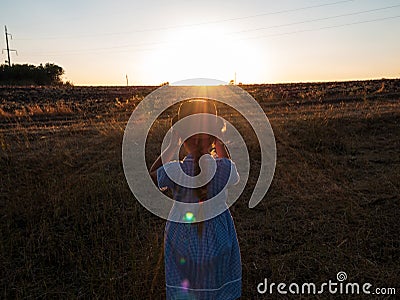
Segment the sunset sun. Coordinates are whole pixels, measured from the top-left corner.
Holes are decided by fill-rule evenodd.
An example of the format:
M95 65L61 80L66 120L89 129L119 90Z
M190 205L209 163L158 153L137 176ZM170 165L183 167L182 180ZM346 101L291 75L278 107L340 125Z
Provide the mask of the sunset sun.
M262 73L265 75L267 70L259 68L261 60L265 64L268 53L261 53L257 47L250 42L244 40L240 40L231 34L227 33L226 29L214 26L204 26L200 27L192 27L173 30L166 37L166 44L160 47L151 52L149 60L152 65L149 69L155 69L159 70L158 76L160 76L167 81L179 80L188 78L203 77L219 79L225 81L233 80L236 73L238 82L244 77L248 80L257 77Z

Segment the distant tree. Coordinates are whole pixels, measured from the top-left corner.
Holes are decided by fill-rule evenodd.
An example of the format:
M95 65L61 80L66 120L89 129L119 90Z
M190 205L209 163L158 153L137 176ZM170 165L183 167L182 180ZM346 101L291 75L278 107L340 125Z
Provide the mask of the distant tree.
M63 68L54 64L50 63L46 63L44 67L41 63L39 66L24 64L13 64L12 66L4 65L0 65L0 85L58 85L63 84L61 77L64 73Z
M49 63L46 63L45 67L44 67L46 74L46 78L48 78L52 84L58 84L62 83L61 77L64 73L64 72L63 68L57 65Z

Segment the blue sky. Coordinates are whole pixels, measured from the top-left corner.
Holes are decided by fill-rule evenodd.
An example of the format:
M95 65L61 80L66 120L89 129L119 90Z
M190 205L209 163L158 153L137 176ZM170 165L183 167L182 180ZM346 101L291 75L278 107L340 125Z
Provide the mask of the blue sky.
M5 49L4 24L13 36L9 46L18 51L18 55L11 53L12 63L30 63L35 64L53 62L63 67L66 73L64 78L78 85L125 85L127 74L130 84L157 84L199 77L228 81L236 76L237 82L250 83L264 83L341 80L400 77L400 1L387 0L375 1L364 0L342 1L333 0L229 1L173 1L93 1L22 1L17 0L3 2L0 14L2 29L1 47ZM8 58L3 50L2 63Z

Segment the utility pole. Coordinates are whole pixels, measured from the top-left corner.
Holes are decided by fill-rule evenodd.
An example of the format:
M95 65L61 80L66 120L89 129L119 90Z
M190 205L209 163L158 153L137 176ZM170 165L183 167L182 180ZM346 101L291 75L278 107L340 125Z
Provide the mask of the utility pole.
M7 49L3 49L2 50L2 54L4 50L6 50L7 51L8 61L6 61L11 68L10 50L11 51L13 51L17 53L17 51L12 49L9 49L8 35L9 37L10 35L12 40L12 35L8 33L7 32L7 28L5 25L5 31L6 43Z
M128 77L127 73L126 75L126 82L127 86L129 86Z

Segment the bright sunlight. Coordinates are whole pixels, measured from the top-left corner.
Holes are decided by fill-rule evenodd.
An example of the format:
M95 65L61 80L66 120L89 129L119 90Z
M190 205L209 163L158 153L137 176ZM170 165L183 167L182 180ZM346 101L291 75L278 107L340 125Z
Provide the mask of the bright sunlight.
M228 33L220 27L205 25L175 29L165 36L165 42L151 52L149 59L152 65L148 66L150 70L159 70L158 78L159 76L161 81L168 81L172 82L183 79L203 77L219 79L227 82L233 79L236 73L238 84L243 77L248 82L256 81L260 76L269 77L268 71L259 67L269 65L267 61L268 53L262 52L255 45L253 41L239 40L233 35Z

